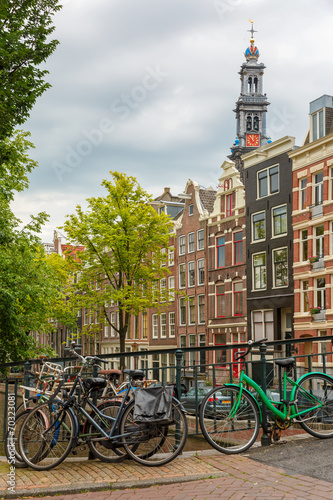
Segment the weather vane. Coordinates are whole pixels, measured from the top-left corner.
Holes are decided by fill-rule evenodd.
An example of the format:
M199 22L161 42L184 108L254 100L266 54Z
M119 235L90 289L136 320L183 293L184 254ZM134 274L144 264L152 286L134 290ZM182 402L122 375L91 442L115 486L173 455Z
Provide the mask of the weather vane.
M254 36L253 35L255 34L253 33L258 31L256 30L254 30L253 26L254 20L249 19L251 20L248 21L252 24L251 29L252 30L248 30L246 31L251 32L251 37L253 40Z

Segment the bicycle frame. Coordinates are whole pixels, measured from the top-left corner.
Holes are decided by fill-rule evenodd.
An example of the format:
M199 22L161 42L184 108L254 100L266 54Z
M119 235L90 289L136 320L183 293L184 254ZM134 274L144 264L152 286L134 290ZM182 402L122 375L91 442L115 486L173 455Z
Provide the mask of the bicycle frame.
M284 421L287 419L293 419L304 414L309 412L309 410L315 410L323 406L322 402L309 392L303 388L302 390L311 397L311 402L318 402L318 404L313 406L313 408L297 412L295 408L295 393L299 385L307 374L303 375L296 382L288 377L284 371L283 382L283 401L278 401L274 403L271 401L261 387L245 373L243 368L240 375L239 384L224 384L227 386L239 387L240 392L239 397L234 403L229 416L233 417L239 408L242 394L242 391L245 390L256 400L252 394L244 388L244 383L253 388L258 394L268 409L277 417ZM287 383L289 383L293 386L289 401L287 401ZM279 410L275 405L283 404L283 411ZM319 372L310 372L316 375L323 375Z

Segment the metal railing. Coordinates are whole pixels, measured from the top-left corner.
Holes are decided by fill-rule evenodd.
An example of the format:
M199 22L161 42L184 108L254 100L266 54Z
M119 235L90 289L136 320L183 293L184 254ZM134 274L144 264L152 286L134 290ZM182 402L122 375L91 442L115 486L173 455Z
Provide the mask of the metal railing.
M215 387L224 383L237 381L240 370L240 364L236 361L226 362L226 358L231 358L232 353L245 348L246 343L225 345L198 347L178 349L163 349L151 351L140 351L131 353L103 354L101 358L120 363L120 358L125 358L125 364L130 368L143 369L147 378L158 378L161 383L174 383L177 389L178 396L182 394L182 386L186 388L204 386ZM281 367L274 365L274 359L292 357L296 359L294 378L314 369L333 376L333 349L327 349L328 342L333 343L333 336L312 337L279 341L271 341L261 345L259 349L252 351L245 365L245 370L265 391L271 387L282 396L282 378ZM10 363L0 366L0 370L24 365L25 375L21 376L10 374L2 379L0 387L0 399L4 400L0 407L0 442L4 440L7 420L8 397L13 394L19 401L19 385L30 386L31 376L28 372L35 366L39 367L41 360L29 360L24 363ZM153 358L162 354L170 354L176 363L165 366L155 366ZM198 412L191 416L190 434L195 435L201 434L198 418ZM263 444L269 444L267 438L267 418L265 406L263 404L262 411L264 433L261 439ZM310 343L325 346L316 353L299 354L301 350L308 351ZM76 362L77 358L55 358L48 360L65 365ZM202 361L204 356L215 358L203 363L197 363L198 358ZM196 394L196 408L200 403L197 389ZM94 367L95 371L92 375L97 375L98 368ZM216 362L217 353L221 362Z

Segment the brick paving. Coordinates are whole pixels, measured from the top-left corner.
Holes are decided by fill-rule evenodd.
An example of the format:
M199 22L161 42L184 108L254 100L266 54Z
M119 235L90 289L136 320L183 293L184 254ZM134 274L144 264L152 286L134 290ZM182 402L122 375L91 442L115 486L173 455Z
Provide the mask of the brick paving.
M0 461L0 498L24 496L32 498L42 494L45 499L57 495L57 500L156 500L202 500L208 499L233 500L285 500L293 499L304 500L333 500L333 483L316 479L300 474L288 475L284 469L259 463L246 456L239 455L233 456L223 455L213 451L194 454L186 453L169 464L161 467L146 467L131 461L118 464L110 464L79 459L69 459L53 470L40 472L29 469L16 469L16 482L15 495L8 495L7 486L7 475L9 468L5 461Z

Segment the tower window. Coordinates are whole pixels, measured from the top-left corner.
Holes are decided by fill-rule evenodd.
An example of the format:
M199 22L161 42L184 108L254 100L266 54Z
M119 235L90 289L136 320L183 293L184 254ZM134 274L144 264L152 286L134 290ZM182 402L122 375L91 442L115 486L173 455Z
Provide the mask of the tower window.
M259 131L259 118L258 116L254 116L253 123L253 130L255 131Z
M252 117L251 115L247 115L246 124L246 130L248 131L252 130Z

